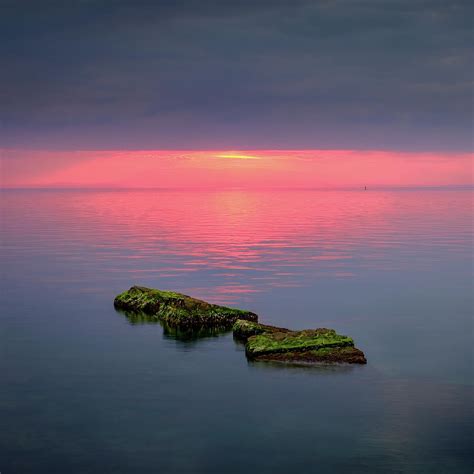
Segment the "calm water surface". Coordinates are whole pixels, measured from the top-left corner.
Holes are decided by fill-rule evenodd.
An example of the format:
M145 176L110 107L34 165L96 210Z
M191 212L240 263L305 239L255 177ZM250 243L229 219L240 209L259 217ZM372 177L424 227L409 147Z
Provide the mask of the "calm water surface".
M472 192L468 190L407 190L403 191L181 192L159 191L3 191L1 209L0 430L0 473L273 473L370 473L469 473L473 472L472 347ZM277 365L248 363L242 348L229 333L199 339L167 330L159 324L131 321L113 309L113 296L134 284L177 290L198 297L255 311L263 322L295 328L330 327L353 336L370 363L362 367L291 368Z

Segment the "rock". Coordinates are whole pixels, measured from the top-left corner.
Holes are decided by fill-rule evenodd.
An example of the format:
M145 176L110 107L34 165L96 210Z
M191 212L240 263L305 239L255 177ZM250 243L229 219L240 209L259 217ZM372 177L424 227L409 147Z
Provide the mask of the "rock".
M184 327L205 327L230 328L237 319L257 322L258 318L256 314L248 311L216 305L178 293L136 286L132 286L129 290L118 295L114 301L115 308L131 313L142 313L156 318L170 325Z
M239 321L235 323L233 328L234 336L238 339L246 341L246 356L252 360L264 360L297 363L352 363L365 364L366 360L363 352L354 347L353 338L337 334L335 330L323 328L297 331L259 324L255 322Z
M366 364L367 362L364 353L357 348L348 346L349 347L336 348L322 348L317 350L313 350L301 352L294 352L274 353L256 357L254 360L261 361L268 361L281 362L291 364Z
M132 324L138 324L146 322L161 322L166 336L185 341L190 341L204 337L213 337L233 326L233 334L236 339L246 342L246 355L250 360L283 362L300 364L329 363L351 363L366 364L364 353L355 347L352 338L338 334L332 329L321 328L296 331L258 323L258 316L251 312L208 303L183 294L135 286L115 297L114 304L117 309L124 311Z
M234 338L243 341L247 341L248 338L252 336L266 333L281 332L289 332L289 329L275 327L273 326L260 324L256 322L238 319L232 327Z

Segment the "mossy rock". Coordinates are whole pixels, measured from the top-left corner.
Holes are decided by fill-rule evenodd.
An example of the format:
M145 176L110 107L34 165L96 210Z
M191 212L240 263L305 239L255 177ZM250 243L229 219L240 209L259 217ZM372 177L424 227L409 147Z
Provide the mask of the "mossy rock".
M366 360L363 352L354 347L353 339L347 336L337 334L335 330L324 328L297 331L259 324L255 322L242 321L238 320L233 327L234 336L238 339L246 341L246 353L248 358L254 360L264 360L297 363L356 363L365 364Z
M114 306L118 309L137 314L141 313L154 317L171 325L185 327L209 327L230 328L237 319L257 321L258 317L255 313L208 303L180 293L136 286L132 286L129 290L118 295L114 301Z
M234 324L232 329L233 331L234 338L241 341L246 341L249 337L266 333L281 332L289 332L289 330L284 328L280 328L268 325L261 324L257 322L238 319Z

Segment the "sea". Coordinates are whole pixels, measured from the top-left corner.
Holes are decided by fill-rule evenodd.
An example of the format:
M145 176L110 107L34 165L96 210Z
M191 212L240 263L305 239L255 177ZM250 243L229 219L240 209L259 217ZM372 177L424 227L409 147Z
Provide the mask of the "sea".
M1 190L0 395L0 472L4 474L112 474L388 473L472 473L474 469L473 380L473 190L468 188L378 188L370 189L285 190L35 189ZM195 334L171 329L146 318L129 318L113 309L114 296L134 285L177 291L211 302L254 311L263 323L295 329L326 327L350 336L367 357L367 365L296 366L246 360L244 346L233 339L231 332Z

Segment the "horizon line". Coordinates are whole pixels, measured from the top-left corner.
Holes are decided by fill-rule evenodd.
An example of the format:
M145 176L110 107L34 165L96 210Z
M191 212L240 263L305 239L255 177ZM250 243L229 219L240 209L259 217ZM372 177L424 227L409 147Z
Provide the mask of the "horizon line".
M100 191L136 190L141 191L220 191L224 190L233 191L253 191L257 190L292 191L303 191L344 190L355 190L362 191L390 189L468 189L474 190L474 183L461 183L459 184L421 185L419 184L395 185L387 185L381 184L368 186L364 185L358 186L320 186L308 187L286 186L245 186L193 187L170 187L148 186L112 186L108 185L100 186L0 186L0 191L12 191L16 190L35 191L79 191L83 190Z

